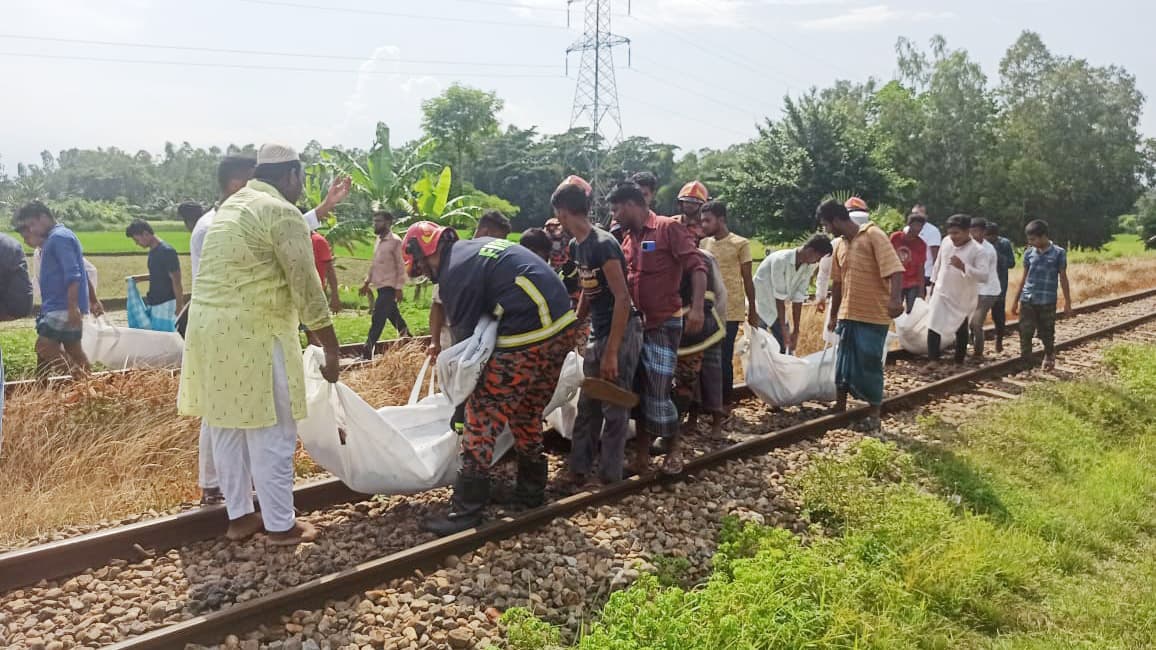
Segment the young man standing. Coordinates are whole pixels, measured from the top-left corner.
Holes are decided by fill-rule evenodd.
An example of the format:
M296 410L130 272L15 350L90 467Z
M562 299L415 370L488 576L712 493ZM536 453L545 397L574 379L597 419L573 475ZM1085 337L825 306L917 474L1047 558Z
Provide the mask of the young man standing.
M1005 237L1000 236L998 224L988 221L986 231L986 240L992 244L997 253L997 272L1000 285L1000 295L997 301L993 304L991 313L996 332L995 346L996 352L1003 352L1003 338L1006 328L1006 302L1009 280L1009 269L1014 268L1016 264L1016 252L1010 241Z
M880 429L884 382L882 357L891 320L903 312L901 292L903 267L886 234L872 222L859 226L852 220L845 206L835 201L826 201L817 210L817 218L827 231L843 238L833 253L832 276L834 283L832 315L828 328L840 335L836 368L836 381L838 392L837 410L845 410L848 392L869 403L869 416L858 425L860 429L872 431Z
M891 242L904 266L903 285L902 291L907 313L911 312L916 298L921 298L925 296L924 270L927 253L926 244L919 234L925 222L925 218L922 214L913 212L908 216L907 228L893 233L890 238Z
M148 275L134 276L130 279L130 294L126 305L130 327L165 332L175 332L177 315L183 311L184 293L179 257L173 247L156 236L150 224L137 218L126 229L125 234L139 246L148 249ZM135 290L135 283L146 279L149 283L148 292L142 298Z
M664 469L674 469L680 464L678 411L671 397L672 382L677 363L677 353L684 329L683 300L680 290L685 276L690 278L690 305L686 313L685 328L692 335L700 333L705 321L706 264L688 230L671 218L658 216L649 210L641 189L635 183L627 182L617 186L609 196L612 212L624 230L623 248L627 263L627 281L635 307L642 313L644 332L640 363L642 378L642 403L645 426L636 435L636 455L633 470L637 473L648 471L650 463L649 443L652 436L671 439Z
M41 202L35 201L24 206L18 211L14 220L14 229L30 242L42 243L42 261L40 266L41 310L36 323L37 337L38 373L48 375L52 369L63 367L77 375L86 374L91 368L81 345L83 315L89 312L89 287L84 265L82 248L78 238L72 231L56 221L50 209Z
M976 360L983 360L985 344L984 327L988 314L999 300L1002 293L998 275L998 253L994 246L986 240L987 222L984 218L972 218L970 228L970 236L980 247L980 256L979 265L987 271L986 279L979 283L977 308L970 318L970 335Z
M421 273L439 286L442 303L458 340L470 336L482 315L499 313L497 346L486 365L474 391L466 401L461 463L448 514L423 521L423 528L442 537L476 526L482 519L490 491L489 476L496 438L507 425L514 436L518 460L514 499L517 505L534 508L544 502L548 468L542 445L542 412L553 395L566 355L574 346L575 315L562 283L549 265L528 249L506 239L481 238L458 242L455 230L424 221L410 226L403 241L407 270L412 277Z
M765 258L754 275L755 303L758 315L762 322L769 323L771 332L780 345L780 352L794 354L797 346L803 304L806 300L810 283L820 260L834 251L827 235L815 234L800 248L775 251ZM787 319L788 303L792 308L791 323Z
M362 295L372 296L375 289L377 293L370 328L363 352L363 358L370 359L387 321L393 324L400 337L409 337L408 326L401 314L398 305L403 299L406 280L406 272L401 239L392 230L394 219L390 212L382 210L373 214L373 226L376 238L371 266L367 277L360 291Z
M598 377L630 392L632 388L642 344L642 328L640 316L633 309L627 283L625 257L616 239L606 231L593 227L588 215L590 199L585 188L578 184L568 183L558 187L551 200L556 214L565 228L574 236L573 254L579 270L581 292L577 315L580 320L590 317L590 335L583 357L584 374L588 377ZM605 485L622 479L630 409L597 399L584 389L580 395L568 468L576 485L584 484L591 473L597 450L599 479Z
M946 221L947 236L941 243L940 253L934 266L929 306L928 353L931 363L928 367L934 369L941 356L942 336L955 332L954 360L957 364L964 362L970 330L969 323L977 305L979 288L994 272L994 259L988 260L982 253L983 249L970 237L970 216L957 213Z
M259 151L253 179L221 205L205 242L203 258L191 304L177 407L181 415L201 417L212 443L214 461L230 521L226 537L241 541L264 529L272 545L290 545L313 540L318 532L312 525L296 519L293 504L294 456L297 439L296 421L306 417L304 368L297 330L303 323L324 347L323 375L329 382L337 382L340 353L327 302L315 268L308 226L295 205L302 191L303 170L296 152L291 147L266 143ZM255 487L261 513L255 513L252 494Z
M924 268L925 285L931 285L933 274L933 266L938 257L942 240L942 235L939 229L930 222L926 209L922 204L917 203L910 212L924 216L924 223L917 233L924 242L927 248L927 255Z
M1050 370L1055 367L1054 339L1058 288L1062 288L1065 314L1071 314L1070 286L1066 271L1067 263L1066 251L1050 240L1048 225L1044 220L1034 220L1026 226L1025 231L1029 246L1024 256L1024 273L1019 286L1015 292L1016 300L1013 304L1013 315L1020 315L1020 340L1022 357L1030 357L1032 350L1032 340L1038 331L1040 339L1044 346L1043 368Z
M752 257L749 240L729 231L727 219L727 205L721 201L710 201L702 207L702 229L705 236L699 247L713 255L718 264L727 292L726 312L727 316L725 337L722 350L722 375L724 404L730 405L733 401L734 346L740 323L745 320L755 327L759 326L752 272Z

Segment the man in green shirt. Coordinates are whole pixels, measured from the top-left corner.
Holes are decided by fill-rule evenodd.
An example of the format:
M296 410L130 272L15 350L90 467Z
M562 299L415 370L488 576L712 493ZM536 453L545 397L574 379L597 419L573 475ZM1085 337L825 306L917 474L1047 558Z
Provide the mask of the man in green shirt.
M303 324L318 337L326 353L322 374L331 382L337 381L339 350L319 276L315 269L308 228L294 204L302 192L302 166L295 151L287 146L266 144L260 150L253 180L222 203L205 237L203 256L190 309L178 404L180 415L200 416L209 429L215 462L230 521L227 537L240 541L264 529L274 545L290 545L316 538L316 530L307 523L295 520L293 505L293 456L296 446L296 421L306 417L303 360L299 352L298 325ZM262 510L255 514L251 494L254 486Z

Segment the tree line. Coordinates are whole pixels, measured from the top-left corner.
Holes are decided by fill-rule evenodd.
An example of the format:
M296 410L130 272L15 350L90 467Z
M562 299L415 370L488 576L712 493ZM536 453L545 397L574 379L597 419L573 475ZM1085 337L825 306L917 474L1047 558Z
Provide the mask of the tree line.
M759 123L754 139L726 148L689 151L644 137L631 137L606 148L582 128L556 134L498 123L503 101L493 93L458 85L423 103L423 137L393 148L383 124L369 149L326 147L314 140L301 150L314 175L325 176L358 167L407 164L406 170L392 169L338 217L349 226L365 223L373 201L422 196L390 203L392 209L419 214L434 194L450 207L502 208L520 229L541 224L550 216L549 195L562 177L572 174L593 177L591 149L598 147L598 176L609 184L639 170L653 171L663 183L657 195L657 210L673 213L678 188L691 179L702 179L715 197L729 201L739 232L783 241L814 229L813 207L831 193L848 192L864 197L884 219L899 222L908 206L922 202L936 221L960 211L995 220L1014 238L1031 218L1047 218L1064 242L1096 247L1110 239L1127 213L1126 227L1156 236L1155 140L1143 138L1138 127L1144 100L1131 74L1118 66L1101 66L1050 51L1036 33L1025 31L1005 53L994 81L964 49L951 49L942 37L933 37L925 49L903 38L896 45L898 74L891 81L841 82L784 99L782 116ZM160 155L111 148L43 153L41 164L19 165L12 176L0 171L0 195L10 205L33 197L50 199L68 217L99 225L133 217L172 218L174 205L187 199L209 204L215 200L215 164L223 154L255 152L253 144L204 149L168 143Z

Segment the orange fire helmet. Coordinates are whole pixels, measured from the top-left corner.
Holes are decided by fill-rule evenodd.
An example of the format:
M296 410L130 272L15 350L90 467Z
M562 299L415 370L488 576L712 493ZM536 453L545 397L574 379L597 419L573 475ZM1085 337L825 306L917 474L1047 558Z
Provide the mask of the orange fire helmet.
M687 183L680 191L678 195L678 201L687 201L696 202L700 204L706 203L709 198L708 190L704 184L696 180Z
M403 240L403 259L407 273L411 276L415 275L415 261L418 256L424 258L434 254L442 240L456 241L458 237L456 230L427 221L419 221L408 228Z

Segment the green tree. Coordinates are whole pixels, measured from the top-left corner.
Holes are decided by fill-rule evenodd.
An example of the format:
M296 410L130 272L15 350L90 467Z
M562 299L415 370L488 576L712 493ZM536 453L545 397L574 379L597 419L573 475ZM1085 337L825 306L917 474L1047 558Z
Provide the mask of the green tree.
M427 135L436 140L439 153L461 173L470 171L484 141L498 135L498 115L505 103L494 94L454 83L442 95L424 101L421 106L423 114L422 127Z
M1024 32L1001 61L999 146L991 164L998 173L989 194L991 207L1017 227L1008 229L1016 235L1026 220L1043 217L1051 223L1057 240L1087 246L1098 246L1109 240L1118 216L1130 210L1141 192L1140 180L1150 169L1138 128L1143 101L1133 76L1116 66L1096 67L1083 60L1051 54L1036 33Z

